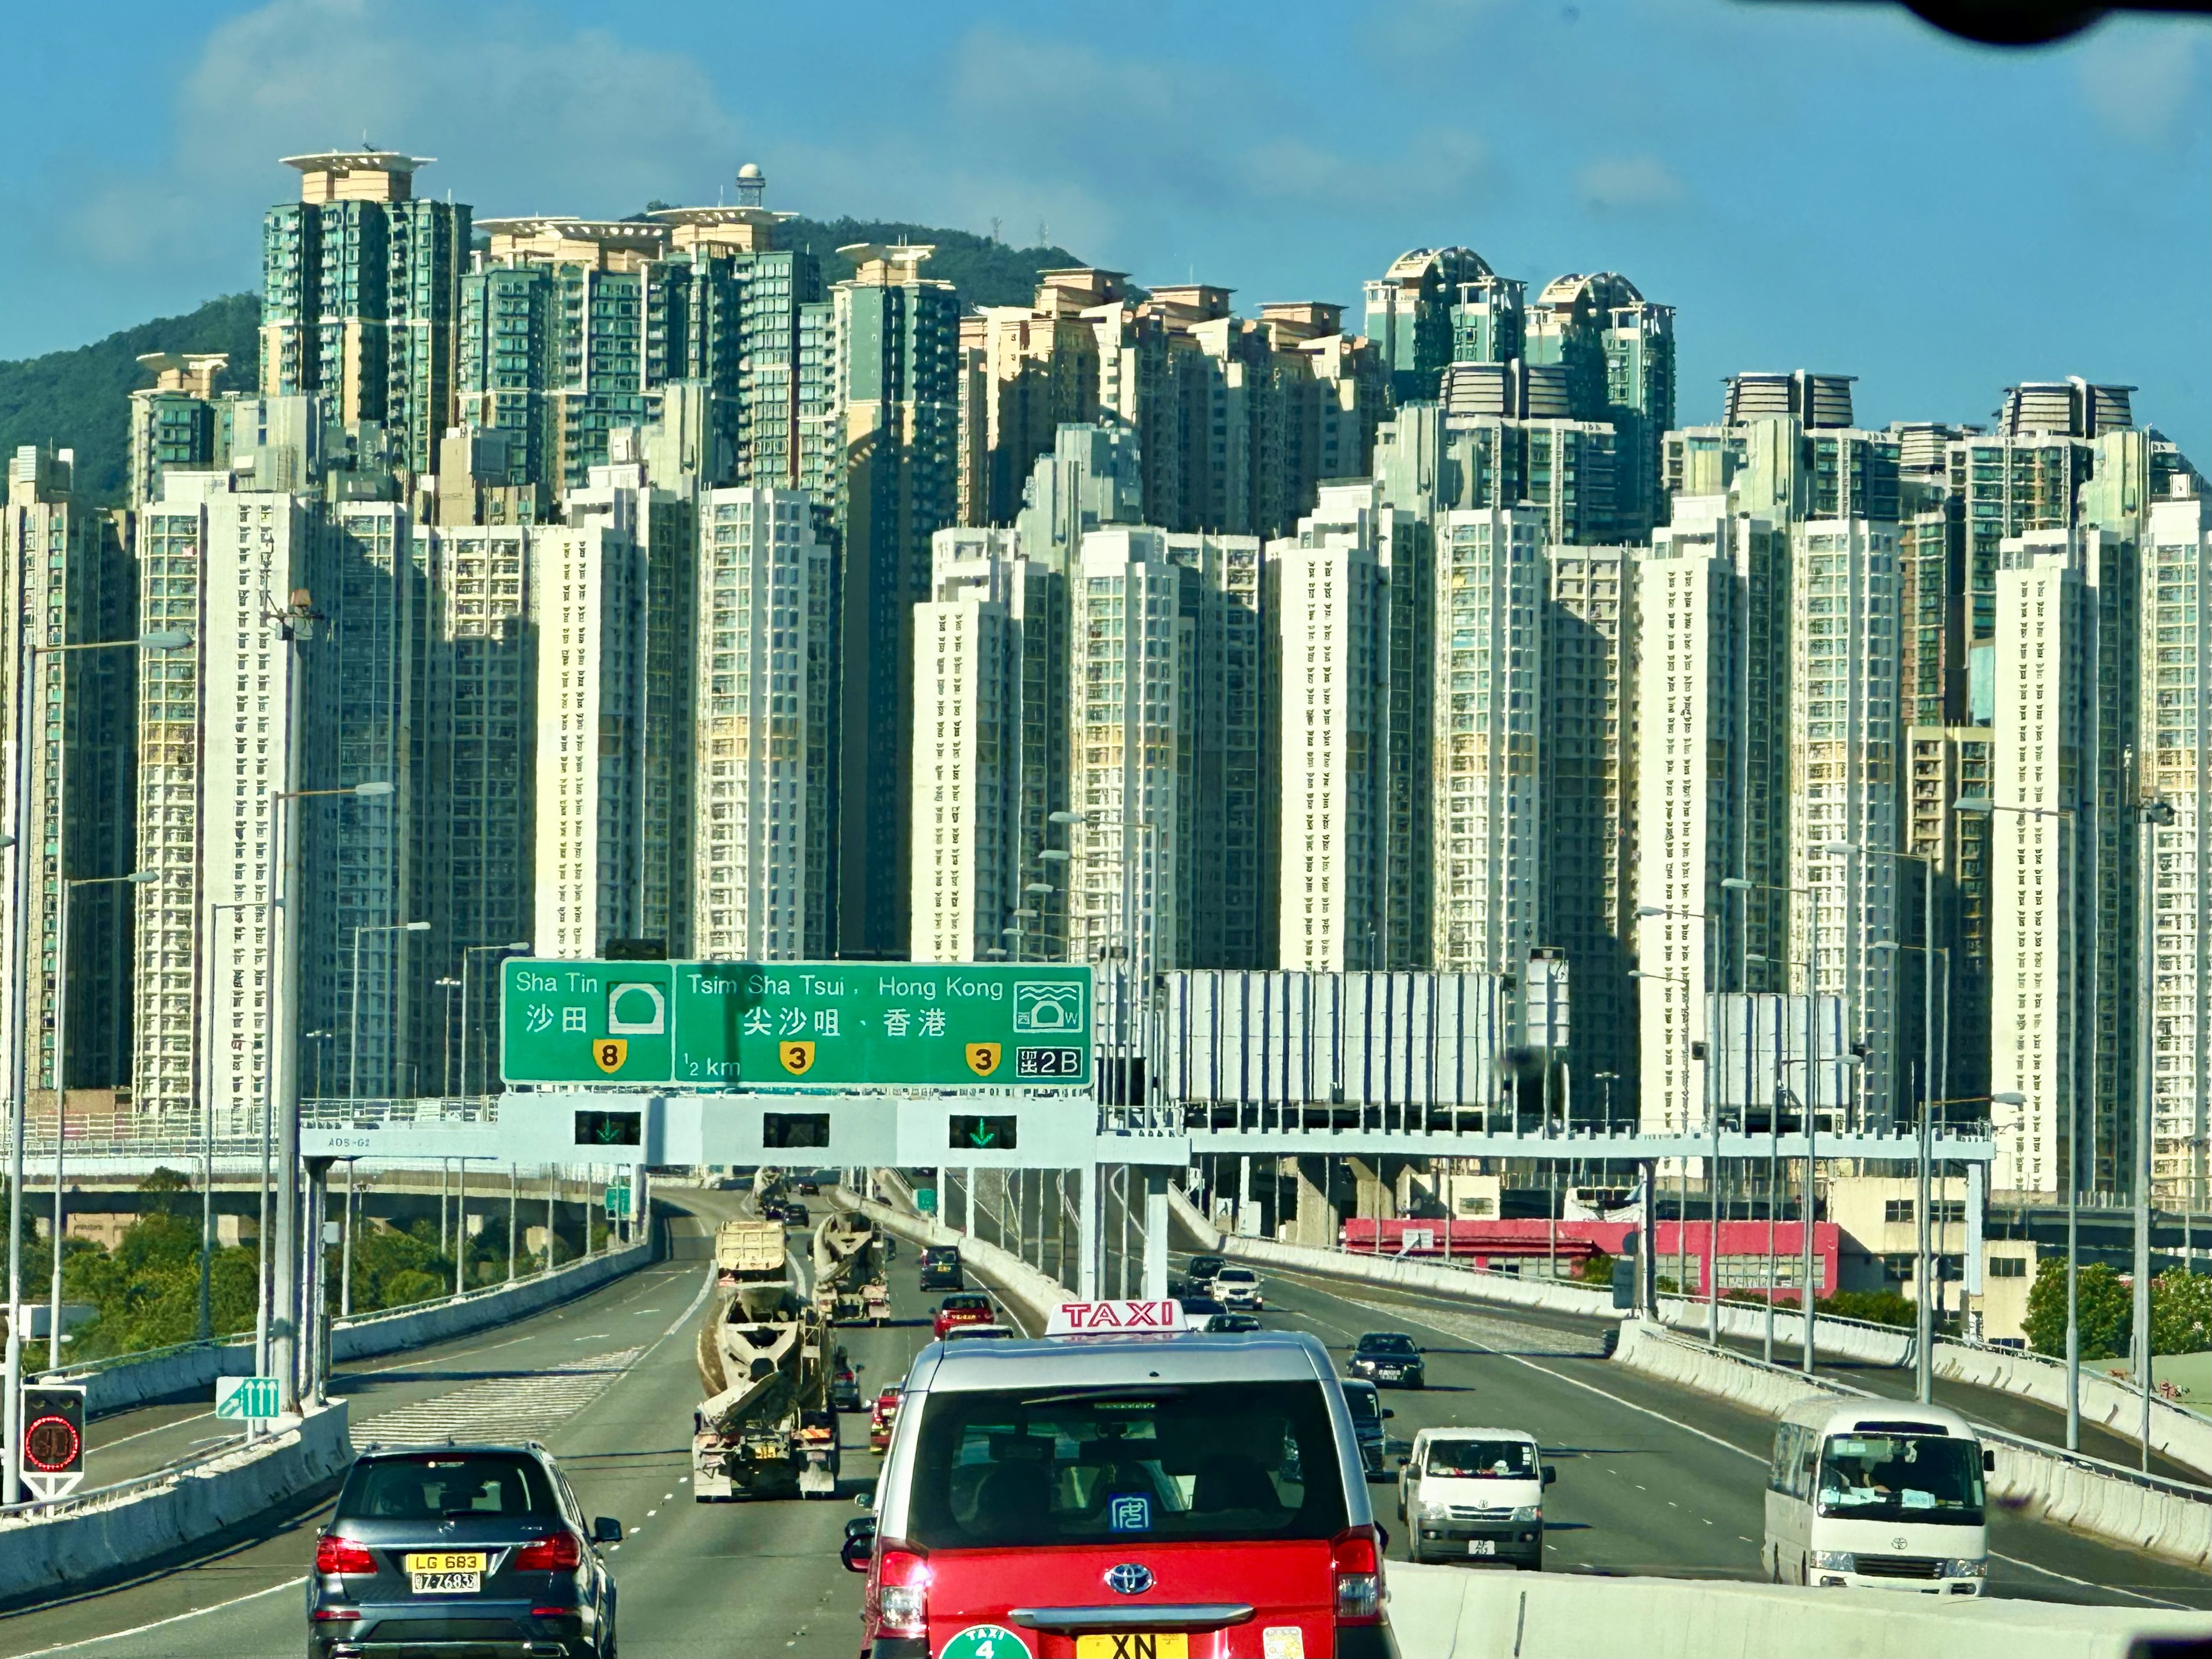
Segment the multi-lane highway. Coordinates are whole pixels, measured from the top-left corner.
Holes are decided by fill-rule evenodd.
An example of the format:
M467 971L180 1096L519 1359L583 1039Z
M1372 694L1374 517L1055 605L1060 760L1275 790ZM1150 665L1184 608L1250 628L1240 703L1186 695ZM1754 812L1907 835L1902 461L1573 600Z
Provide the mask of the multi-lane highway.
M837 1501L696 1504L688 1492L690 1417L698 1393L692 1337L708 1304L708 1239L714 1223L737 1210L738 1194L669 1191L690 1212L668 1223L667 1259L571 1304L482 1335L377 1361L341 1376L359 1443L387 1435L542 1438L568 1469L588 1512L620 1517L629 1534L610 1556L621 1591L621 1643L632 1659L665 1654L850 1654L857 1639L858 1581L836 1559L851 1498L873 1474L863 1415L843 1416L845 1480ZM1534 1430L1562 1472L1547 1500L1552 1571L1756 1577L1767 1426L1763 1419L1602 1360L1590 1325L1375 1287L1269 1273L1267 1323L1309 1329L1340 1353L1366 1328L1405 1329L1430 1350L1430 1388L1385 1394L1395 1437L1430 1425L1502 1425ZM325 1507L305 1504L200 1560L106 1591L0 1619L0 1656L59 1651L90 1656L187 1655L235 1659L299 1652L303 1641L301 1578ZM2130 1605L2212 1606L2212 1592L2192 1574L2049 1527L2001 1516L1992 1525L1992 1588L2001 1594ZM908 1250L893 1268L894 1324L839 1329L866 1390L899 1377L929 1334ZM178 1450L213 1426L193 1409L170 1407L105 1425L103 1479ZM1376 1510L1405 1554L1392 1486L1376 1484Z
M706 1308L709 1238L714 1223L736 1211L738 1194L670 1190L669 1199L696 1212L670 1224L672 1258L568 1304L469 1340L371 1363L378 1369L343 1375L356 1444L399 1426L410 1437L448 1431L459 1439L537 1437L562 1461L588 1512L621 1518L629 1535L610 1555L620 1589L620 1643L629 1659L708 1654L850 1655L858 1642L858 1582L836 1556L854 1494L873 1476L864 1414L842 1416L845 1483L837 1501L696 1504L688 1485L691 1412L700 1395L692 1338ZM236 1659L299 1653L305 1642L301 1578L325 1504L273 1519L261 1535L234 1541L224 1553L122 1588L0 1619L0 1654L171 1655ZM895 1323L884 1328L840 1328L839 1339L863 1370L863 1388L902 1378L913 1355L930 1338L908 1250L893 1266ZM156 1431L187 1440L212 1425L186 1421ZM793 1232L793 1252L804 1258L805 1233Z
M1534 1432L1561 1473L1545 1500L1553 1570L1758 1579L1770 1420L1601 1358L1594 1323L1344 1281L1265 1273L1268 1324L1311 1330L1334 1352L1347 1352L1364 1330L1406 1330L1428 1350L1428 1388L1384 1392L1392 1437L1409 1440L1419 1427L1453 1425L1516 1427ZM2124 1605L2212 1607L2212 1589L2199 1574L2050 1526L1999 1513L1990 1522L1991 1590L1997 1595ZM1393 1534L1392 1557L1406 1553L1392 1486L1375 1486L1378 1515Z

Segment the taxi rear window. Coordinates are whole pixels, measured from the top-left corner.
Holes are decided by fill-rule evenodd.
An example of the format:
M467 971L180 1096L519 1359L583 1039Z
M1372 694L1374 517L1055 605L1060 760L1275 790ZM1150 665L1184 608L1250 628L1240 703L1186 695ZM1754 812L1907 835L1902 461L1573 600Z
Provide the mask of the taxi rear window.
M1347 1525L1346 1507L1325 1395L1318 1382L1212 1384L1109 1391L950 1391L932 1395L923 1414L909 1502L909 1530L916 1543L937 1549L1045 1544L1328 1539Z

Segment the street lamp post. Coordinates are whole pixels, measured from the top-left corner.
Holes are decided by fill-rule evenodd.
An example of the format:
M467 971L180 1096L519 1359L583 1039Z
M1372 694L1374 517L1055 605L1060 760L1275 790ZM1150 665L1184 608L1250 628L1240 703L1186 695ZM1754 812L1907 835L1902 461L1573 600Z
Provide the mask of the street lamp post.
M12 1036L9 1092L12 1108L8 1171L7 1332L0 1378L0 1504L19 1502L22 1492L21 1455L23 1303L21 1255L29 1075L27 1046L21 1038L26 1026L29 955L27 917L31 890L27 866L33 835L28 811L31 691L41 659L77 651L135 648L161 652L188 649L193 638L183 630L155 630L132 640L49 643L31 638L32 625L21 623L12 714L14 748L9 787L9 808L8 891L13 912L7 934L6 1018Z
M1685 1163L1678 1199L1677 1236L1677 1298L1687 1302L1686 1270L1686 1167ZM1626 976L1633 981L1659 982L1683 986L1686 1002L1693 988L1688 976L1659 974L1632 968ZM1689 1010L1686 1007L1685 1030L1684 1128L1687 1129L1690 1100L1686 1064L1692 1044L1689 1036ZM1656 1261L1656 1237L1644 1241L1644 1250L1645 1261ZM1660 1316L1656 1282L1651 1293L1651 1315L1656 1319ZM1658 1176L1655 1168L1652 1178L1656 1185Z
M1705 1291L1708 1305L1709 1346L1719 1346L1720 1216L1719 1202L1721 1145L1720 1108L1714 1097L1715 1043L1711 1014L1712 997L1727 979L1724 971L1717 971L1711 959L1711 936L1714 917L1707 912L1650 905L1638 907L1638 918L1668 916L1705 922L1707 933L1706 971L1708 983L1717 988L1707 993L1703 1077L1707 1119L1713 1150L1708 1176L1709 1243ZM1686 1231L1686 1213L1678 1224L1678 1241ZM1678 1250L1678 1259L1686 1264L1686 1252Z
M386 780L330 788L271 791L271 874L267 902L270 962L264 1017L263 1150L264 1180L275 1194L276 1249L267 1254L269 1267L257 1328L258 1369L276 1376L283 1410L296 1411L300 1401L299 1343L306 1275L320 1259L320 1227L314 1226L313 1249L303 1247L298 1174L300 1118L295 1067L289 1058L297 905L289 896L299 890L295 820L286 803L306 799L343 797L369 799L391 796L395 786ZM285 613L295 619L285 630L289 642L297 625L295 612ZM287 748L296 742L296 720Z
M358 1029L361 941L364 933L404 933L428 932L432 925L428 921L377 925L362 925L354 927L349 1040L348 1101L358 1102L358 1056L360 1036ZM396 1006L392 1018L395 1045L397 1036ZM391 1082L387 1068L386 1084Z
M471 1016L471 1006L468 992L469 957L478 953L528 954L535 949L533 941L516 941L502 945L481 945L465 947L462 952L461 994L461 1085L464 1096L469 1095L469 1035ZM486 1064L488 1068L489 1057L487 1042Z
M55 1104L49 1335L49 1368L58 1369L61 1364L63 1274L64 1231L64 1179L70 941L70 898L74 890L84 886L123 884L140 886L160 879L157 872L142 871L122 876L62 879L58 883L57 954L54 1058L52 1071ZM58 838L57 863L62 855Z
M2065 1121L2067 1159L2066 1194L2067 1223L2065 1354L2066 1378L2065 1446L2069 1452L2080 1450L2080 1343L2078 1314L2079 1098L2081 1032L2079 1012L2080 964L2078 883L2063 850L2059 867L2067 872L2066 905L2070 914L2067 938L2073 959L2067 963L2068 1002L2067 1062L2069 1069ZM1963 797L1954 803L1954 811L1961 814L1983 816L2002 812L2033 817L2057 817L2060 824L2062 849L2070 847L2075 861L2079 862L2079 826L2075 809L1999 804L1985 797Z

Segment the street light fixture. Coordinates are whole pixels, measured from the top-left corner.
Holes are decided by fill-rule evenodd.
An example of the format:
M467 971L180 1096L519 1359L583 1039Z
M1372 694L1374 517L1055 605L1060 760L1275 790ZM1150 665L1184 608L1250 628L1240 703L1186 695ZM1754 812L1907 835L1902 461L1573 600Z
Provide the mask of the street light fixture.
M31 708L40 659L82 651L134 648L164 653L191 647L193 635L181 629L149 631L132 639L52 643L33 638L33 626L21 621L11 721L13 755L9 791L15 817L6 830L9 865L7 892L12 919L5 1019L16 1038L9 1045L13 1058L7 1083L12 1107L8 1169L7 1333L0 1379L0 1504L18 1502L22 1495L21 1430L23 1309L21 1250L26 1127L29 1079L27 1045L20 1039L27 1022L29 944L27 918L31 890L24 858L32 828L27 819ZM54 1242L58 1260L61 1242L58 1235Z

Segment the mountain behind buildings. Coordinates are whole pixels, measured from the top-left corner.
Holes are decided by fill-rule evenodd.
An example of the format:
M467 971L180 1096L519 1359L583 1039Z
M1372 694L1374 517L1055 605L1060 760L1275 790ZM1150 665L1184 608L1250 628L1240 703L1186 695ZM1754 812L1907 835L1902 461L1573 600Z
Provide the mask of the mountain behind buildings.
M225 353L230 360L220 383L228 392L258 391L258 332L262 308L257 295L243 293L218 296L186 313L150 319L87 345L0 363L0 455L13 454L20 446L46 444L77 453L76 488L91 505L119 505L126 491L129 392L148 380L137 358L151 352ZM963 301L973 307L1027 304L1042 270L1081 264L1078 256L1058 246L1017 249L973 233L903 222L861 221L847 216L823 222L799 217L784 222L784 245L815 254L831 283L851 276L854 265L835 250L855 244L929 244L935 248L929 273L954 284Z

